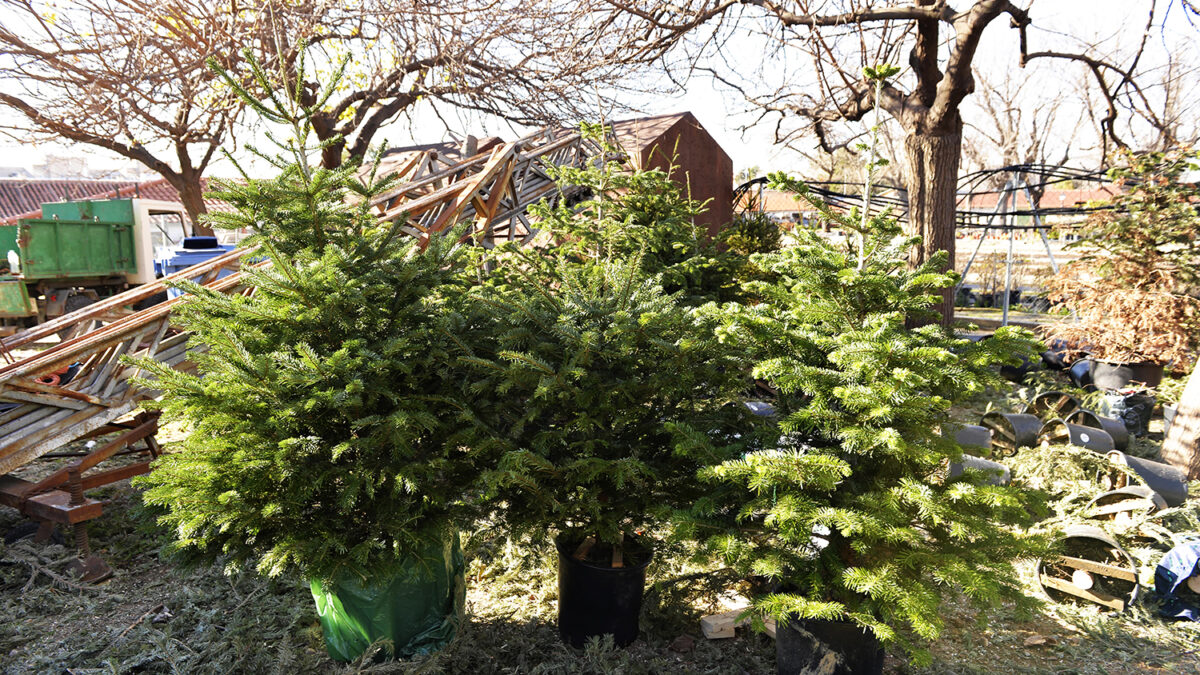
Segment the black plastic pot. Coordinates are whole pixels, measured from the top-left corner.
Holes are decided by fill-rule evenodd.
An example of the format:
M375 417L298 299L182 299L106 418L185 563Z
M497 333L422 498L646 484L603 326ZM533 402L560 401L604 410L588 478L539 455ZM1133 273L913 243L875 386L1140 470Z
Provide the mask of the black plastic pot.
M1067 359L1068 354L1072 351L1069 344L1065 341L1060 339L1055 339L1047 343L1047 350L1041 353L1043 362L1048 368L1056 370L1066 370L1070 364Z
M1114 450L1107 454L1110 461L1127 466L1135 472L1145 483L1148 487L1161 496L1169 507L1175 507L1184 504L1188 495L1188 484L1186 474L1175 466L1128 455L1119 451Z
M1065 558L1040 560L1037 569L1037 579L1047 594L1054 602L1095 603L1109 609L1123 611L1137 601L1140 591L1136 561L1108 533L1092 525L1077 524L1066 528L1059 542L1059 549ZM1075 580L1079 571L1086 572L1078 578L1082 585ZM1071 561L1082 561L1082 566ZM1087 565L1098 562L1101 566Z
M625 547L626 557L637 564L617 568L576 559L573 555L579 543L557 540L556 545L559 556L559 592L558 625L560 637L573 647L582 648L590 637L612 634L616 646L624 647L636 640L644 588L646 568L651 561L652 553L648 548L635 541L626 540Z
M1092 518L1115 519L1119 513L1124 512L1142 511L1151 514L1168 508L1166 501L1163 497L1149 487L1142 485L1131 485L1101 494L1092 500L1084 507L1083 512ZM1124 503L1126 507L1118 511L1106 509L1104 513L1095 515L1094 510Z
M1047 422L1042 428L1038 436L1038 442L1047 442L1053 445L1062 444L1068 444L1088 449L1096 452L1103 453L1113 450L1115 445L1111 436L1105 430L1065 422L1059 418Z
M1095 386L1102 389L1119 390L1135 386L1156 387L1161 383L1163 376L1163 365L1147 361L1135 363L1124 363L1094 360L1093 371L1093 379Z
M1113 418L1100 416L1089 411L1080 409L1066 417L1066 421L1073 424L1104 430L1112 438L1115 449L1123 451L1129 448L1130 435L1123 421Z
M1068 374L1072 382L1078 387L1085 389L1094 388L1093 369L1094 365L1089 356L1085 357L1073 362L1068 370Z
M1042 422L1037 416L1026 414L1009 414L992 411L984 415L981 419L980 424L992 432L992 455L1010 456L1015 454L1020 447L1033 447L1037 441L1039 431L1042 427Z
M787 625L778 627L776 637L777 671L778 675L877 675L882 673L885 654L884 649L874 634L851 622L833 621L813 619L792 619Z
M1023 412L1027 414L1035 415L1044 420L1067 418L1081 407L1080 402L1074 397L1060 391L1048 391L1037 395L1032 399Z
M1032 360L1022 355L1019 357L1021 361L1018 365L1011 365L1005 364L1000 367L1000 373L1003 378L1012 382L1019 383L1023 383L1027 375L1041 367L1041 363Z

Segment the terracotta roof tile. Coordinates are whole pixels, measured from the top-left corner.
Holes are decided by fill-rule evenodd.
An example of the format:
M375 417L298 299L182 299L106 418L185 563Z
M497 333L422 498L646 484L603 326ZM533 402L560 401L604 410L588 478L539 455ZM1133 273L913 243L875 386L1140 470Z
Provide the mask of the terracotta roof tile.
M178 191L163 178L146 182L77 180L73 179L52 180L36 179L0 179L0 223L10 224L24 218L36 218L41 216L41 204L62 201L76 201L110 199L137 198L174 202L181 202ZM234 208L226 202L205 198L205 205L210 212L233 212ZM208 180L203 178L204 190L208 190ZM19 203L25 210L14 210ZM7 186L9 183L22 185Z

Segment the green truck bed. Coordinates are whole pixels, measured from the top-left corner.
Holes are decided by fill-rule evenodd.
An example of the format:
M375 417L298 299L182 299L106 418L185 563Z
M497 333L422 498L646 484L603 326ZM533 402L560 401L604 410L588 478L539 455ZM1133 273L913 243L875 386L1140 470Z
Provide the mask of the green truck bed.
M0 260L7 267L7 251L19 251L21 268L19 277L8 275L0 276L0 316L26 316L36 311L25 285L36 281L108 278L136 272L133 205L131 199L88 202L68 202L43 205L43 218L24 219L14 226L0 226Z
M42 218L20 220L17 242L20 246L22 273L26 280L106 277L136 272L132 200L111 200L101 202L72 202L44 205Z

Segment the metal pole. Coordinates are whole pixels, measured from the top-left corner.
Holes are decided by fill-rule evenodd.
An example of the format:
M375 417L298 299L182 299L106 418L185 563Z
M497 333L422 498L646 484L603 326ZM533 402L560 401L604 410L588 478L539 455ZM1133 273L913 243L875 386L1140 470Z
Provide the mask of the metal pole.
M1034 203L1031 191L1027 183L1025 183L1024 188L1025 194L1031 205L1032 219L1036 229L1040 236L1047 251L1049 262L1053 272L1057 274L1059 270L1058 265L1053 255L1051 247L1049 243L1047 235L1039 214L1040 205Z
M956 298L959 291L964 284L971 267L977 256L992 226L991 224L999 213L1005 210L1008 197L1010 180L1001 192L993 211L989 216L983 232L974 252L969 259L963 271L959 282L955 289L955 294Z
M1010 302L1012 278L1013 254L1016 228L1009 228L1009 241L1006 265L1005 283L1002 316L1002 326L1008 326L1008 317ZM1015 225L1015 216L1007 216L1006 220L1011 219L1010 225Z

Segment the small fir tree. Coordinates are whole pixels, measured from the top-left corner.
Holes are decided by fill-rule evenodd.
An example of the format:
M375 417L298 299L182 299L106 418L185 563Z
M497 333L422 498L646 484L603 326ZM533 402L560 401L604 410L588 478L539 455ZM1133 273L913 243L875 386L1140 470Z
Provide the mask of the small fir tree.
M779 276L776 283L753 282L751 291L764 300L758 305L707 306L703 312L722 321L721 335L755 355L754 375L779 389L780 444L702 470L710 492L695 508L694 532L724 561L744 573L771 578L781 590L757 598L755 608L776 619L809 618L851 620L873 630L879 638L915 649L920 641L935 639L942 629L939 605L955 589L983 605L1021 596L1012 561L1030 552L1030 542L1010 525L1027 522L1026 502L1018 489L988 485L979 473L948 480L945 467L963 453L948 434L949 408L999 380L993 366L1037 349L1027 332L1003 327L990 339L976 342L951 335L936 323L907 330L906 319L930 316L937 292L954 284L954 273L939 271L945 260L936 258L910 271L905 256L913 244L885 213L862 220L832 211L798 183L778 173L772 177L776 188L795 190L838 227L857 232L860 246L837 247L813 231L797 231L795 245L775 254L755 256L755 262Z
M156 378L151 386L163 390L166 418L186 422L190 432L176 451L157 460L154 472L142 479L145 501L166 511L160 520L176 529L176 547L223 558L232 566L251 565L269 576L289 572L326 580L349 570L363 576L388 573L394 565L440 541L470 516L464 496L477 475L471 452L458 439L472 418L463 394L464 369L457 364L478 326L472 322L462 253L451 245L458 237L433 240L424 252L392 224L380 224L367 206L371 196L388 187L386 181L359 182L351 165L333 171L312 166L308 158L322 148L306 147L311 115L321 105L301 106L298 97L276 94L254 105L267 120L289 126L294 138L279 143L284 155L267 158L281 170L277 178L226 183L216 196L237 206L237 213L220 216L218 225L250 228L267 263L242 269L252 294L224 295L190 283L182 284L193 296L177 310L180 321L191 331L198 374L181 373L154 362L139 363ZM257 70L262 88L270 89L265 74Z
M515 251L504 262L512 272L509 284L480 287L480 299L491 307L499 341L495 355L471 360L481 371L474 386L495 395L472 447L498 459L482 476L485 492L505 526L518 535L556 531L598 560L621 556L623 542L634 533L665 523L666 516L700 496L696 470L737 453L733 430L749 425L745 409L731 402L745 383L737 354L717 342L710 327L700 324L676 296L664 292L657 278L644 276L637 261L602 260L584 264L561 264L561 258L537 252Z
M602 149L604 161L583 167L559 167L551 169L551 174L561 187L584 187L584 200L560 200L553 205L543 202L530 207L530 214L553 239L553 245L547 252L557 256L562 264L583 264L603 259L638 260L641 271L647 275L658 275L665 292L678 293L685 303L697 305L709 300L733 300L737 290L733 275L738 262L746 256L724 255L708 237L706 229L696 223L696 218L705 211L706 205L690 198L668 172L657 169L630 169L623 164L624 158L605 133L602 125L584 123L581 127L583 135L598 142Z
M1018 489L987 484L985 475L972 471L950 480L946 466L963 455L950 430L949 408L999 380L993 366L1038 349L1027 331L1001 327L990 339L976 342L954 336L935 323L907 329L933 316L939 293L956 282L956 274L944 271L944 253L910 271L906 254L920 241L904 237L889 213L835 212L800 184L780 173L772 174L772 188L795 191L836 227L856 235L840 247L811 230L796 231L796 244L774 254L753 256L755 262L778 276L775 283L750 282L751 292L763 299L758 305L706 306L701 312L722 322L720 336L750 352L756 362L753 374L778 388L779 429L784 435L777 444L704 469L700 474L710 493L697 503L685 527L735 570L769 579L776 589L755 598L755 609L782 622L797 619L849 620L873 631L884 643L899 642L924 661L920 643L936 638L942 629L939 607L948 594L959 591L982 605L1023 597L1011 562L1031 552L1032 540L1011 526L1029 521L1026 500ZM878 87L897 70L887 66L865 73ZM868 173L881 163L872 147Z

